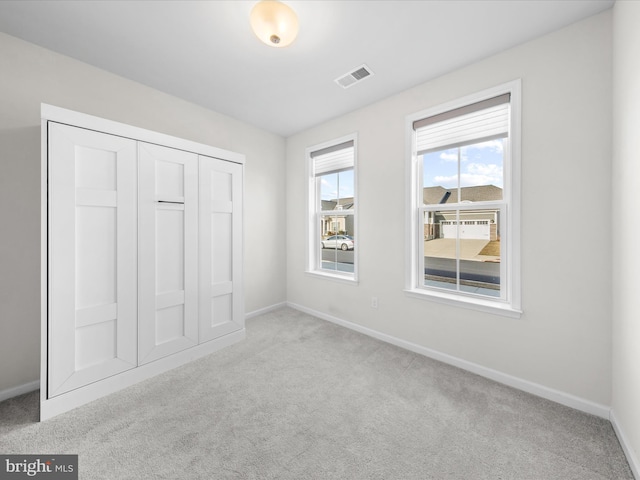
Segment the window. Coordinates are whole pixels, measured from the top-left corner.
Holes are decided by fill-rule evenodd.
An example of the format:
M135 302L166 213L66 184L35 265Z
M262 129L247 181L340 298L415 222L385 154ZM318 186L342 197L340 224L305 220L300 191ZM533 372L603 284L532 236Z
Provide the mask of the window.
M309 215L308 240L308 272L352 281L357 279L356 185L355 169L356 149L356 139L354 134L326 144L315 146L307 149L307 158L309 169Z
M517 81L408 117L408 129L411 140L408 204L408 225L410 241L407 274L407 292L412 295L514 316L520 314L519 263L519 122L520 82Z

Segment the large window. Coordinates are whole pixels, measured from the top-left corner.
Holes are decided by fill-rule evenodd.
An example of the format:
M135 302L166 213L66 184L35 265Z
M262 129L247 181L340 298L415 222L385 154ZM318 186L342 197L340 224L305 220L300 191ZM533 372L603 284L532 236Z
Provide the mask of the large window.
M318 145L307 149L307 159L309 167L309 203L308 268L310 272L355 281L357 272L356 211L356 180L355 176L356 142L355 136L351 135L327 144Z
M411 137L409 219L411 241L407 280L407 289L411 294L496 312L517 315L520 309L519 272L519 105L520 82L512 83L411 116L408 123Z

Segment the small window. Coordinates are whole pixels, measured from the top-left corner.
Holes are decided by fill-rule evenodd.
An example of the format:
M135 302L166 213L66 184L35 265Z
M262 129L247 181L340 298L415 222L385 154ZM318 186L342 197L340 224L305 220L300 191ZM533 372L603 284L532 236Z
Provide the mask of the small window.
M519 275L519 81L414 115L408 119L412 144L409 171L412 188L408 202L411 259L407 269L407 291L428 298L501 312L518 313L520 308Z
M328 143L306 149L309 175L308 269L312 273L348 280L357 280L356 183L356 140L354 135Z

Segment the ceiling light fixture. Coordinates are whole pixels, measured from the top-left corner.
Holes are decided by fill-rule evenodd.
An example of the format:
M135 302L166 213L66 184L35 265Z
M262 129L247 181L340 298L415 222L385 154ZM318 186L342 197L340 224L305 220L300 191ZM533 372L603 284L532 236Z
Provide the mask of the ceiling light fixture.
M295 39L299 30L297 16L293 10L285 4L274 0L261 0L253 8L250 15L250 22L253 30L256 35L261 41L270 46L280 48L290 45Z

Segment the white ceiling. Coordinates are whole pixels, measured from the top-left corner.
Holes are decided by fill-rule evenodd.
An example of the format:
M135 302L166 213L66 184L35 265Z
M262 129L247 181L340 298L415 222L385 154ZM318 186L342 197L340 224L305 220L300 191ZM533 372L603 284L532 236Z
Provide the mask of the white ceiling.
M292 46L280 49L263 45L250 30L249 13L256 1L149 1L6 1L0 1L0 31L26 40L254 125L285 137L403 90L611 7L615 0L520 0L324 1L296 0L286 1L298 14L301 32ZM345 90L338 86L333 80L364 63L374 71L374 76Z

